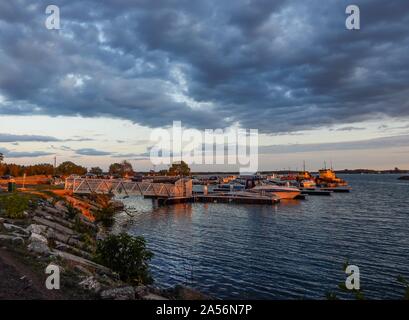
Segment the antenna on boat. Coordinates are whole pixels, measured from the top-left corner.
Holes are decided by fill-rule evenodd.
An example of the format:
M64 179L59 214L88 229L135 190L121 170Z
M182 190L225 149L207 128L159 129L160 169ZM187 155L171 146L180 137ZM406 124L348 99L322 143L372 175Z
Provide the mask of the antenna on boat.
M333 166L332 159L330 160L331 166L331 170L333 170Z
M326 171L327 168L326 161L324 161L324 168Z
M306 171L305 160L303 160L303 171L305 172Z

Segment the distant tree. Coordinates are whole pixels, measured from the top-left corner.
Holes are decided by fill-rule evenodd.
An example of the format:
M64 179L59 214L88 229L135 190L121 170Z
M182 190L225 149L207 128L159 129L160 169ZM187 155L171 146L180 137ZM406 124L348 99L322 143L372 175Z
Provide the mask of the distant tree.
M0 155L0 163L4 160L4 156L1 152Z
M103 174L103 170L99 167L92 167L89 172L92 174L98 175L102 175Z
M61 175L67 176L72 174L83 175L87 173L87 169L74 163L70 161L68 161L61 163L57 168L57 173Z
M129 162L125 161L124 161L120 163L114 163L110 165L109 170L109 174L113 175L117 175L123 177L127 176L131 176L135 174L135 173L132 166Z
M7 174L8 174L15 177L19 176L23 174L22 171L22 167L14 164L10 164L9 166L8 164L8 170Z
M190 169L188 165L183 161L180 162L174 163L173 163L168 172L170 176L189 176L190 174Z
M114 163L110 165L109 170L109 174L112 175L120 175L121 171L121 164L119 163Z

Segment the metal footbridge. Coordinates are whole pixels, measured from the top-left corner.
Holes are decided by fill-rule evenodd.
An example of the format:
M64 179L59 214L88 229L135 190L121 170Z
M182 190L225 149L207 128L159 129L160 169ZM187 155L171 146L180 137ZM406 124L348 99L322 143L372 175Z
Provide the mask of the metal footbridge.
M128 196L133 195L138 195L147 197L162 198L192 197L192 179L179 179L174 184L170 183L137 182L135 182L123 179L98 179L76 178L67 178L65 181L65 190L70 191L74 194L105 194L124 195Z

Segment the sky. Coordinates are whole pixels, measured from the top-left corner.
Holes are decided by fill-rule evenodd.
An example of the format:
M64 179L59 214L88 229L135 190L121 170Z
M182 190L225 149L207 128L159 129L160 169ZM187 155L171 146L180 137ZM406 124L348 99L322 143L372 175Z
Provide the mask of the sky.
M304 160L311 171L331 162L336 169L353 168L389 169L394 167L409 168L409 2L405 0L384 1L376 0L353 0L360 9L361 30L347 30L345 9L352 2L341 0L313 1L255 0L216 1L166 0L79 0L0 1L0 151L7 161L21 164L52 163L56 155L58 163L69 160L88 167L99 166L105 169L113 162L130 160L136 170L145 171L154 168L148 156L153 143L149 136L153 129L170 127L174 121L181 121L184 127L199 130L236 128L259 129L259 170L300 169ZM50 3L60 7L61 30L50 30L45 27L47 16L45 9ZM192 166L196 170L235 170L227 165Z

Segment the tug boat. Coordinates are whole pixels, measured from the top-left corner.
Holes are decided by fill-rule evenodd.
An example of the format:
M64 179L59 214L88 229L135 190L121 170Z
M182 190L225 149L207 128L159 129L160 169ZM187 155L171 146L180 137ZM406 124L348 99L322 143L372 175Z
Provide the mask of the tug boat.
M316 183L320 186L326 188L331 188L348 187L348 183L344 180L340 178L336 177L335 172L331 169L322 169L320 170L319 171L319 177L316 178Z

